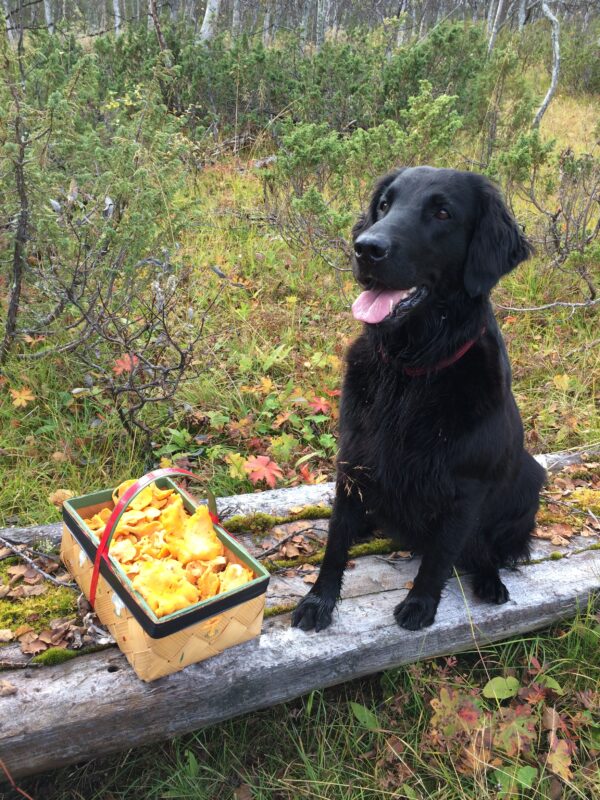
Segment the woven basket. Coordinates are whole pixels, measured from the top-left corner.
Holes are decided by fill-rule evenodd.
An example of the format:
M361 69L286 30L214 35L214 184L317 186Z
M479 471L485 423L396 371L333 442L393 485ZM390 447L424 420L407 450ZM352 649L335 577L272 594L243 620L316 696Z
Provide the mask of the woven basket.
M163 488L173 488L181 495L186 508L191 514L198 505L191 497L170 480L173 475L197 476L184 470L170 468L149 473L128 489L112 512L100 542L82 519L112 505L112 489L72 499L63 505L63 533L60 557L94 608L100 620L109 630L139 677L148 681L173 673L259 635L262 624L269 573L213 518L214 529L227 551L228 559L252 570L255 578L244 586L198 603L160 619L156 617L108 552L108 548L120 516L137 493L154 481Z

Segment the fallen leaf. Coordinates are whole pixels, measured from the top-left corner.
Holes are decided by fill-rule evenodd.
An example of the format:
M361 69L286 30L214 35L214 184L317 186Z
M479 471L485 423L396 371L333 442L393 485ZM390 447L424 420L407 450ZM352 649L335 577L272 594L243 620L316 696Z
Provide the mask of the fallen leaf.
M38 584L43 580L43 576L36 570L30 566L24 574L22 579L28 584Z
M35 400L36 398L29 387L24 387L20 390L14 389L10 389L10 392L13 398L12 404L17 408L21 407L25 407L31 402Z
M24 564L20 564L9 567L7 570L7 574L11 576L11 584L20 579L24 577L28 570L28 566Z
M48 585L42 582L42 583L35 585L23 585L18 587L21 591L21 597L30 597L39 596L43 594L47 591Z
M68 456L62 451L56 451L51 455L51 459L56 463L62 463L68 461Z
M318 578L318 574L316 573L312 573L314 574L308 574L303 577L303 582L304 582L308 584L315 584Z
M0 642L7 642L11 641L15 638L12 630L8 629L0 629Z
M405 589L412 590L414 587L414 582L410 580L403 585L404 590Z
M4 680L0 680L0 697L8 696L13 695L17 693L17 688L12 684L8 681Z
M48 501L57 507L57 508L61 508L64 502L71 499L75 495L72 491L63 489L59 489L54 492L48 496Z
M31 641L27 642L21 640L21 649L24 654L35 655L42 652L48 648L48 645L37 637Z
M566 392L569 387L570 379L569 374L560 374L553 377L553 383L556 388Z
M281 468L267 456L250 456L244 464L244 468L251 482L255 484L263 479L271 489L275 487L277 479L283 476Z
M565 780L569 780L573 777L570 769L571 763L571 748L566 741L557 739L554 746L550 750L547 757L547 767L553 772Z
M13 632L15 637L18 638L25 634L33 631L33 629L30 625L24 624L17 627Z

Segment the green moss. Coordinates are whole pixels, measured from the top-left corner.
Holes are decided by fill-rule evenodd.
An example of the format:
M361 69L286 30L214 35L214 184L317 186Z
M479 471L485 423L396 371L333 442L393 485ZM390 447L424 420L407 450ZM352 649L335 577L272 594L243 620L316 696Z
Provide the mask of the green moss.
M37 633L47 626L52 619L69 616L75 616L77 612L76 599L78 593L70 589L48 584L46 591L43 595L25 598L14 599L4 598L0 604L0 629L13 629L22 624L30 624ZM0 578L7 584L10 578L7 571L10 566L21 562L16 558L9 558L0 563Z
M79 655L80 651L71 650L59 648L50 648L45 651L33 657L32 663L47 666L53 666L71 660Z
M292 604L290 605L283 605L273 606L265 609L264 616L265 619L293 611L297 604Z
M248 515L236 515L224 522L226 529L233 533L242 533L263 534L270 530L275 526L299 520L310 519L325 519L331 516L331 508L324 506L306 506L296 513L285 516L277 516L259 512Z
M597 515L600 514L600 490L578 487L572 493L570 497L571 502L583 510L588 510Z
M392 539L375 538L366 542L355 545L349 549L349 558L355 558L367 555L382 554L392 553L397 548ZM301 556L291 559L284 559L269 561L265 562L265 567L271 572L275 572L280 569L292 568L305 564L319 565L322 561L324 556L324 549L322 549L308 556Z
M356 545L350 548L350 558L354 558L366 555L389 554L398 548L398 544L391 539L387 538L375 538Z
M556 551L550 554L550 560L554 560L555 561L560 560L564 558L564 554Z

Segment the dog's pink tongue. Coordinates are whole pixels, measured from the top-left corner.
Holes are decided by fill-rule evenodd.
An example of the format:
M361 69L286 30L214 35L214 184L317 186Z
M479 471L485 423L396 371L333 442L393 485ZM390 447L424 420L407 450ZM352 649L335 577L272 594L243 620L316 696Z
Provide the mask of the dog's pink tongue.
M380 289L376 290L370 290L362 292L352 305L352 312L355 319L368 323L374 324L380 322L390 314L396 304L409 293L405 290L395 290Z

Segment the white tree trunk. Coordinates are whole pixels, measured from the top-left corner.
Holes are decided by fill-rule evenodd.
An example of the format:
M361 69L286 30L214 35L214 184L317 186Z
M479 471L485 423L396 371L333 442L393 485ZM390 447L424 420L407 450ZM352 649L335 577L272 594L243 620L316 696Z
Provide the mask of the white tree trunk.
M325 34L326 24L329 8L329 0L318 0L317 5L316 36L316 41L317 51L321 48L325 40Z
M207 0L207 3L204 17L199 36L199 41L204 42L210 42L215 38L217 27L218 18L220 6L220 0Z
M15 31L12 29L13 23L10 15L9 0L3 0L4 17L5 17L7 29L7 37L10 42L14 42L16 39Z
M492 29L493 23L495 15L494 13L496 8L496 0L490 0L490 4L488 9L487 20L487 32L490 36Z
M270 41L271 23L271 7L270 2L265 11L263 19L262 43L265 48L269 46Z
M311 0L304 0L303 6L301 26L300 38L302 50L304 50L308 36L308 32L310 19L311 5Z
M54 33L54 25L52 11L51 0L44 0L44 13L46 26L50 34Z
M534 128L538 128L542 118L548 107L553 97L557 87L560 69L560 26L559 21L550 10L545 1L542 5L542 10L544 14L550 21L552 28L552 35L553 59L551 83L547 93L542 103L535 116L532 126Z
M241 0L233 0L232 17L232 25L231 30L232 38L234 39L238 37L240 33L241 29Z
M113 0L114 31L115 35L119 37L121 30L121 14L119 0ZM50 1L48 0L48 5Z
M525 25L527 9L527 0L519 0L518 17L518 30L522 31Z
M491 34L489 41L487 54L489 56L493 49L500 27L505 4L505 0L498 0L498 4L496 13Z

